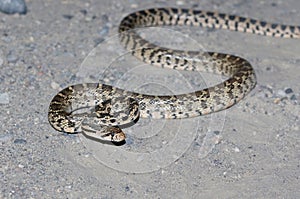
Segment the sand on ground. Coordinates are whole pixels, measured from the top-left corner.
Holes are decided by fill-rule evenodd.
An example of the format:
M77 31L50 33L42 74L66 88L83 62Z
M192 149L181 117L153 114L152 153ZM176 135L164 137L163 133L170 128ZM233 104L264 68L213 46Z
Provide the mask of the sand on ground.
M1 165L0 170L0 198L298 198L300 194L299 188L300 164L300 122L299 117L300 83L300 40L272 38L220 30L210 30L193 27L171 27L142 30L141 34L163 46L182 49L217 51L238 55L249 60L255 69L257 77L257 87L239 103L225 111L201 117L182 120L160 120L142 119L135 125L124 130L127 135L127 141L123 146L108 145L91 140L79 134L68 135L55 131L48 122L47 116L49 104L52 98L60 89L73 84L89 81L102 81L125 89L154 94L186 93L222 81L222 78L203 73L195 73L171 71L146 65L136 60L118 44L117 32L120 21L127 14L142 9L154 7L180 7L210 10L256 18L272 22L299 25L300 4L298 0L275 1L267 0L244 1L240 0L190 1L115 1L81 1L77 0L49 1L31 1L27 0L28 11L27 15L7 15L0 13L0 119L1 123L0 134Z

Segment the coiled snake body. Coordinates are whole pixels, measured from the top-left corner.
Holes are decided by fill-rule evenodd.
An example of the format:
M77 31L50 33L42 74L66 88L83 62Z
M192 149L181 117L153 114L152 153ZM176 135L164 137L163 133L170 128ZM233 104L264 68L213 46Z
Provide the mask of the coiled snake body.
M120 128L128 123L135 122L139 117L164 118L170 119L194 117L226 109L232 106L240 100L255 87L256 83L255 73L250 63L246 60L240 57L232 55L212 52L202 52L173 50L154 45L141 37L135 30L141 27L175 25L188 25L230 30L251 33L268 36L288 38L300 38L300 27L274 24L247 18L214 12L173 8L153 8L155 9L142 10L128 15L121 22L119 28L120 41L126 49L132 51L133 56L147 63L161 67L182 70L212 72L230 77L227 80L215 86L187 94L164 96L158 96L135 93L99 83L88 83L69 86L58 93L51 101L48 116L49 122L56 130L71 133L82 132L90 137L106 141L120 142L124 140L126 136Z

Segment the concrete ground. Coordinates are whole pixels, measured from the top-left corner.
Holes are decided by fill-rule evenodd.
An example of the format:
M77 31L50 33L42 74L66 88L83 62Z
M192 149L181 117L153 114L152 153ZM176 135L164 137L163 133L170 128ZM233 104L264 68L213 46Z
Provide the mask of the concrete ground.
M121 146L110 145L91 140L81 135L68 135L55 131L48 122L47 116L49 104L52 98L60 89L69 85L88 81L109 83L125 89L154 94L184 93L220 82L221 78L205 74L176 72L145 65L137 61L119 46L116 36L118 25L125 15L140 9L155 7L182 7L216 11L245 16L272 22L299 25L300 11L300 2L296 0L277 1L265 0L245 1L241 0L189 1L142 1L132 0L124 1L38 0L34 1L26 0L28 13L24 15L8 15L0 13L0 158L0 198L300 198L300 122L299 118L300 108L300 67L300 40L271 38L220 30L210 30L192 27L169 27L165 29L151 29L142 33L161 45L181 49L202 49L239 55L249 60L255 69L258 81L256 88L239 103L228 110L202 117L182 120L153 120L141 119L136 125L124 130L128 137L126 143Z

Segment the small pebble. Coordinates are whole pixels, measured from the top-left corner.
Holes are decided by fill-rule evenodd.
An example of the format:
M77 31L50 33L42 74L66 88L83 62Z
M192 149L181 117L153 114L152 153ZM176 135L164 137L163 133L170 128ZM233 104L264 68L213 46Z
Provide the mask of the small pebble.
M24 0L0 0L0 11L7 14L13 14L17 13L22 14L26 14L27 10L26 4L25 4Z
M281 98L275 98L273 102L276 104L278 104L281 100Z
M64 18L69 20L73 18L75 16L66 14L62 16L64 17L62 18Z
M286 88L288 89L285 89L285 93L288 94L294 93L292 92L294 91L290 88Z
M99 34L101 37L105 37L108 33L109 32L109 28L106 24L100 31Z
M1 143L5 143L11 140L12 139L12 135L10 134L3 134L5 135L0 135L0 141Z
M65 188L70 189L72 188L72 185L69 185L65 186Z
M8 93L0 93L0 104L9 104L9 97Z
M25 144L28 142L24 139L18 138L14 140L14 143L17 144Z
M273 2L272 1L271 6L276 7L277 5L277 3Z
M282 97L286 97L286 92L282 90L278 90L277 93L278 96Z
M22 169L23 167L24 169L24 165L20 164L17 166Z
M136 8L134 9L138 8L138 4L131 4L131 8Z
M109 17L105 14L104 13L101 17L102 23L105 24L109 22Z
M10 51L7 56L7 61L10 63L16 63L18 59L18 57L17 57L15 52L14 51Z
M126 186L125 189L126 192L130 191L130 187L128 186Z
M296 95L293 94L290 98L290 100L294 100L293 101L297 100L297 99Z
M293 129L294 131L298 131L299 130L299 126L294 126Z
M59 84L55 82L51 82L51 87L56 90L60 89L60 85Z
M236 152L240 152L240 149L237 147L235 147L234 150Z
M183 1L177 1L176 4L180 6L184 5L186 3Z
M80 13L84 14L82 15L87 15L87 13L88 13L86 9L82 9L81 11L80 9Z

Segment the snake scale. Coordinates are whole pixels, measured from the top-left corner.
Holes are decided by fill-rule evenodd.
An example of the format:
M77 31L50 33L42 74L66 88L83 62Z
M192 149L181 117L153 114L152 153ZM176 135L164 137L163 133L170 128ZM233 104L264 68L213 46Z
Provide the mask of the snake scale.
M105 141L119 142L124 141L126 137L121 128L129 123L136 122L139 117L156 119L163 118L170 119L196 117L226 109L235 104L254 88L256 84L256 78L254 70L248 61L240 57L232 55L213 52L182 51L169 49L152 44L141 37L136 30L143 27L158 26L172 26L176 25L197 26L218 29L225 29L268 36L286 38L300 38L300 26L295 26L275 24L248 18L215 12L176 8L153 8L132 13L123 18L119 26L119 35L120 41L126 49L132 52L133 56L149 64L161 67L179 70L211 72L229 77L228 79L217 85L201 90L186 94L163 96L159 96L136 93L100 83L86 83L69 86L55 95L50 104L48 116L49 122L56 130L68 133L82 132L89 137Z

